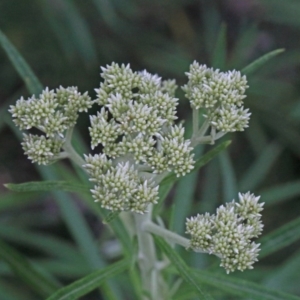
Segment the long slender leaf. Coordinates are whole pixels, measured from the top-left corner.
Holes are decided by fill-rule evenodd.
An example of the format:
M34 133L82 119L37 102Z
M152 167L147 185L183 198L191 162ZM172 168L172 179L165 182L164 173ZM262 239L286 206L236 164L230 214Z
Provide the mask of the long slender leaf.
M257 159L251 166L244 175L241 180L239 184L240 191L246 191L255 189L265 179L267 174L282 152L282 148L279 144L275 142L270 144L261 154Z
M289 199L300 195L300 180L296 180L296 181L286 183L274 186L260 191L261 198L265 203L266 206L276 204Z
M266 54L257 59L241 70L242 73L248 75L254 72L260 68L267 62L271 59L283 52L286 50L284 49L277 49Z
M4 261L8 263L16 275L17 275L29 285L33 289L42 296L47 296L52 293L60 287L55 284L47 279L44 275L39 272L19 253L11 247L2 241L0 241L0 256Z
M7 241L11 241L22 245L26 245L42 251L52 256L57 256L57 257L65 260L70 261L84 262L83 257L75 247L71 244L63 240L50 235L37 233L27 230L23 228L19 228L16 226L0 225L0 234L1 238Z
M232 164L231 159L228 153L228 151L223 151L219 157L220 167L222 176L223 186L223 200L224 202L231 201L237 194L238 190L237 186L237 182L235 172Z
M8 192L2 195L1 194L0 203L0 211L3 210L11 208L23 207L29 204L31 204L38 200L39 193L29 192L25 194L19 194L12 192Z
M199 282L204 283L213 287L224 291L230 294L241 296L244 300L247 296L251 299L264 300L300 300L300 297L281 292L281 291L272 290L251 282L239 279L234 277L210 273L210 272L194 270L189 270L195 277Z
M193 273L191 273L189 268L175 250L173 250L169 244L168 244L162 239L156 236L154 236L155 241L159 246L161 249L169 259L178 271L181 277L188 283L192 285L197 293L201 299L213 299L210 295L203 291Z
M26 192L47 191L59 191L76 192L80 192L89 193L89 188L83 185L80 185L69 182L63 181L52 180L49 180L45 181L38 181L28 182L19 184L7 183L9 184L4 184L5 187L12 191L17 192Z
M277 229L265 236L260 239L259 241L261 244L261 249L260 256L261 258L269 255L291 244L299 239L300 239L300 218L298 218L284 225L278 229Z
M226 24L222 24L217 38L216 43L212 56L212 67L222 69L220 70L224 70L225 68L226 62L227 46L226 42L227 42L226 36L227 30Z
M17 50L7 38L0 29L0 43L17 71L24 81L29 91L33 94L38 95L42 90L42 85L26 62L22 57Z
M98 287L106 280L124 271L129 265L127 259L122 261L114 264L101 270L96 271L89 275L59 290L49 297L47 300L69 300L78 299L83 296L87 294Z

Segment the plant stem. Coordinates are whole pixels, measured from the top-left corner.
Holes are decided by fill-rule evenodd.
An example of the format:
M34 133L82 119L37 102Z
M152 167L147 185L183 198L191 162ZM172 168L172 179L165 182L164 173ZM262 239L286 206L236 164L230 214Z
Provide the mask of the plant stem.
M206 119L199 130L197 132L193 133L193 135L191 139L191 145L189 146L193 147L197 146L199 143L199 139L201 139L205 134L210 125L210 123L209 119Z
M192 138L197 134L199 125L199 110L194 108L192 110L193 126L193 131Z
M148 214L141 215L135 213L134 216L136 226L136 230L139 248L138 253L138 262L141 273L142 278L143 288L149 295L151 300L163 299L160 295L159 283L158 278L158 271L156 268L157 259L156 254L154 242L152 236L148 233L143 230L145 222L150 222L151 218L152 208L150 205ZM145 300L149 300L149 298L145 296Z
M68 154L69 159L70 159L79 166L82 167L85 163L84 159L75 151L71 143L72 135L73 131L73 127L69 129L68 129L66 133L66 140L63 146L64 151Z
M157 225L150 221L149 223L149 221L143 224L143 228L144 230L154 234L162 237L167 240L171 243L174 244L178 244L186 248L188 248L190 244L190 240L179 235L158 225Z

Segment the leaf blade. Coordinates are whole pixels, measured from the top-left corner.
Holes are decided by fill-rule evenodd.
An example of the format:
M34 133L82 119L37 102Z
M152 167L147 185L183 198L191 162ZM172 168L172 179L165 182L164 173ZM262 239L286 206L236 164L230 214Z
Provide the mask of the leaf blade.
M127 260L123 260L120 262L114 263L114 264L101 270L96 271L84 277L61 289L57 291L49 297L48 296L47 300L70 300L77 299L85 295L95 289L101 284L108 279L124 271L129 265Z
M0 240L0 257L7 263L8 263L16 275L17 275L21 278L34 290L42 296L47 296L55 291L59 286L55 284L38 271L28 262L26 258L4 242Z
M254 72L264 65L268 61L281 53L282 53L286 50L284 49L279 49L272 51L262 56L251 63L242 69L241 72L242 73L246 75L248 75Z
M36 95L40 94L43 88L42 85L31 69L27 63L23 58L18 51L14 46L8 39L0 29L0 43L2 47L6 53L20 76L24 81L26 85L26 86L31 93Z
M202 299L209 300L213 299L211 296L206 293L205 294L197 283L195 277L190 271L188 267L179 255L172 249L170 245L166 243L163 239L156 236L154 236L155 242L158 244L161 249L167 256L173 264L180 274L185 281L193 286L198 295Z

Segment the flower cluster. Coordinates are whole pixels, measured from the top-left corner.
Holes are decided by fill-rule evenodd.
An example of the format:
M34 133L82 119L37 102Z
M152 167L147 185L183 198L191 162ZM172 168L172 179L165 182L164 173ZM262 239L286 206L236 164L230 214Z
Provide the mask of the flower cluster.
M78 92L77 87L71 87L65 88L61 87L54 91L46 88L38 98L34 96L26 100L23 97L16 102L16 105L10 107L10 111L13 117L15 124L22 130L29 130L36 127L46 135L24 134L23 148L25 152L32 161L41 164L47 164L51 163L57 159L64 141L64 137L65 131L75 125L79 112L85 111L92 106L92 102L87 93L82 94Z
M208 118L211 126L219 131L224 132L243 131L248 125L250 114L248 110L243 108L243 99L247 96L243 95L248 87L246 77L241 75L241 73L237 71L220 72L219 70L214 70L204 65L200 65L196 62L190 65L190 70L187 74L189 80L187 84L183 86L183 89L186 94L186 96L190 101L192 108L197 110L202 108L204 111L204 117Z
M225 268L227 273L232 272L236 269L242 271L246 269L253 269L252 265L257 259L260 246L251 240L257 237L262 233L263 226L260 213L263 209L264 203L257 203L260 197L256 197L249 192L245 194L239 194L239 203L233 201L219 207L215 215L211 215L207 213L204 215L198 215L187 220L186 225L186 232L191 235L190 247L195 251L202 252L206 252L217 255L221 258L221 266Z
M91 192L96 202L100 202L103 208L115 211L119 211L130 210L139 213L144 213L147 209L148 205L157 203L158 197L158 186L155 187L151 181L144 180L140 178L138 173L129 162L123 163L119 163L114 167L111 160L107 159L106 154L91 156L93 155L85 156L86 162L84 166L90 175L90 180L96 183L95 187Z
M121 158L125 156L131 158L135 164L148 168L151 173L161 173L165 171L172 171L178 176L186 175L192 169L194 164L192 150L190 146L190 140L184 140L184 127L173 125L176 118L176 107L178 103L178 99L174 97L176 86L175 81L162 81L160 77L151 74L146 71L138 72L133 72L129 65L120 65L113 63L103 69L101 75L104 80L97 91L97 103L104 107L94 116L90 117L91 125L89 129L92 149L100 144L103 148L102 152L112 159Z

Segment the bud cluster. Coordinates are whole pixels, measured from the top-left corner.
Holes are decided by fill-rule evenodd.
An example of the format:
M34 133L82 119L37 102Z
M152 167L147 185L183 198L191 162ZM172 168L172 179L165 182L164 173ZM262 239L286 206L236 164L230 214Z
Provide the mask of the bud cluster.
M158 186L155 187L151 181L144 180L140 178L138 173L129 162L123 163L119 163L114 167L111 160L107 159L106 154L101 155L93 155L85 156L86 163L85 168L89 173L91 181L96 183L93 190L91 190L93 196L96 202L100 202L102 207L114 211L119 211L130 210L139 213L144 213L146 210L149 204L155 204L158 200Z
M209 68L205 65L200 65L195 61L190 67L190 71L186 73L189 79L187 84L182 87L187 97L190 101L192 108L197 110L202 108L204 117L208 119L212 128L224 132L243 131L248 125L250 115L249 110L243 108L243 99L247 96L243 95L248 87L246 77L241 75L240 71L234 71L222 72Z
M22 96L16 103L16 105L11 106L9 110L13 117L15 124L22 130L29 130L36 127L46 135L24 134L24 139L22 145L25 152L32 161L41 164L49 164L56 160L63 144L65 131L75 125L79 112L85 111L92 106L92 102L87 93L82 94L78 92L76 87L70 87L66 88L60 87L56 91L46 88L38 98L34 96L26 100Z
M245 194L239 194L239 203L233 201L224 205L220 206L217 210L215 215L205 214L187 219L186 224L186 232L191 235L190 248L197 252L206 252L217 255L221 258L221 266L225 268L228 273L237 270L242 271L246 269L252 269L254 263L257 259L260 244L256 244L252 240L261 234L263 226L260 213L263 209L264 203L257 203L260 197L256 197L249 192Z
M184 175L192 169L194 164L192 150L190 146L190 140L184 140L184 127L173 125L176 118L176 107L178 103L178 99L174 97L176 86L175 81L162 81L160 77L151 74L146 71L138 72L133 72L129 65L120 65L113 63L103 69L101 75L104 80L96 91L97 95L96 102L104 107L96 115L90 117L91 125L89 129L91 140L91 147L93 148L101 144L103 148L103 153L114 160L126 156L132 158L135 164L149 169L153 173L161 173L165 171L172 171L178 176Z

